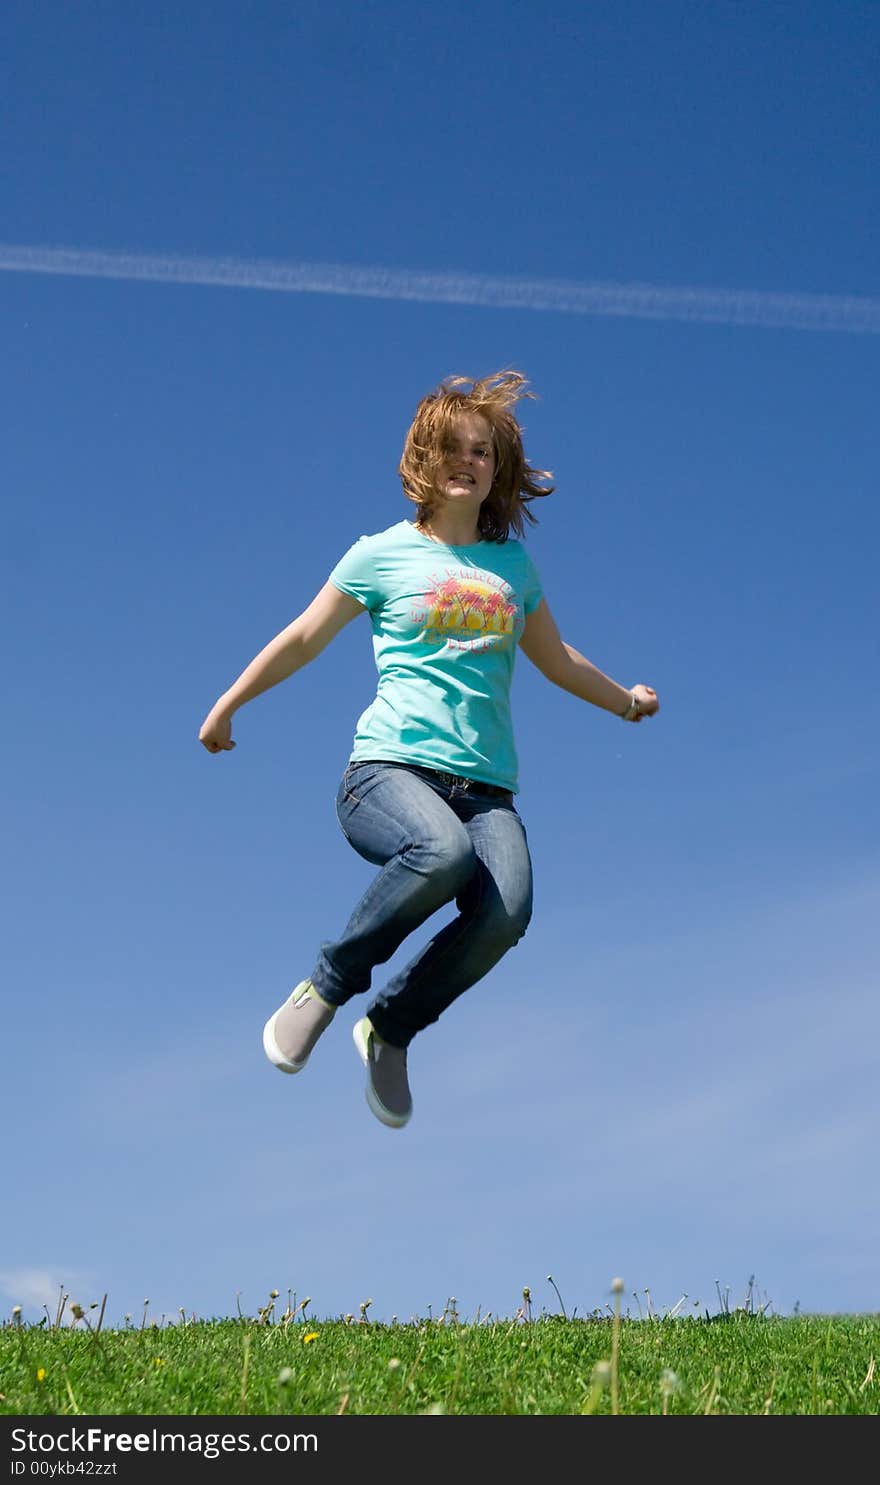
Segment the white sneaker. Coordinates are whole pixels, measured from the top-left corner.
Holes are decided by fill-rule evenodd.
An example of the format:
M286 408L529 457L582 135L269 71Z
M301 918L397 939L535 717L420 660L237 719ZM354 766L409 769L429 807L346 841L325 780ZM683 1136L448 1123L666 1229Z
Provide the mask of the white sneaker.
M309 979L298 984L285 1002L266 1022L263 1033L263 1045L266 1056L281 1071L292 1074L301 1071L316 1043L335 1015L337 1009L323 1001Z
M365 1017L354 1024L353 1035L355 1045L367 1069L366 1100L377 1119L388 1127L400 1128L407 1124L412 1114L412 1101L407 1074L407 1049L395 1047L383 1041L375 1031L369 1019Z

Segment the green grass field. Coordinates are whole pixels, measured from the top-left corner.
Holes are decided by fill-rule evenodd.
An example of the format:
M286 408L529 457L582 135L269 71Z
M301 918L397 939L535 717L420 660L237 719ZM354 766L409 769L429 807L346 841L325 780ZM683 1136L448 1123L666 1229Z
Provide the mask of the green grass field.
M877 1414L880 1410L880 1379L875 1374L875 1359L880 1353L880 1316L778 1318L739 1310L703 1318L635 1319L617 1314L572 1320L548 1315L461 1322L454 1312L405 1324L369 1324L368 1315L317 1321L288 1313L275 1321L269 1305L256 1319L195 1321L101 1329L80 1315L69 1322L24 1326L18 1316L0 1329L0 1413L18 1415L361 1415L444 1414L510 1415L571 1414L768 1415Z

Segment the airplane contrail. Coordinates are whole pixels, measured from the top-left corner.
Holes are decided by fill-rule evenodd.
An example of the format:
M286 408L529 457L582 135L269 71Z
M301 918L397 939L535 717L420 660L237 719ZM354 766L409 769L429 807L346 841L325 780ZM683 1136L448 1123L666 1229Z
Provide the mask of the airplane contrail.
M640 319L671 320L845 333L880 334L880 299L832 294L792 293L541 278L260 259L193 257L30 245L0 244L1 271L302 293L324 294Z

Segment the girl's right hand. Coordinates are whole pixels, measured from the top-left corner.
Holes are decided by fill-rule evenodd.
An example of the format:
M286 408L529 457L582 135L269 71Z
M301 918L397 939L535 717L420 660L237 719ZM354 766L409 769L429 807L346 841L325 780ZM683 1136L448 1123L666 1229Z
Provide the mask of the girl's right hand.
M221 713L216 715L212 712L208 715L199 732L199 739L209 752L214 753L225 750L232 750L236 745L231 736L231 718L229 714Z

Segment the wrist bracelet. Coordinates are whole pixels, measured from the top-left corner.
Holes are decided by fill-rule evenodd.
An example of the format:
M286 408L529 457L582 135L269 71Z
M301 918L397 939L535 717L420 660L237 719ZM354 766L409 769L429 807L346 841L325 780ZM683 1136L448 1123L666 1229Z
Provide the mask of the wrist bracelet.
M620 714L623 720L631 721L641 715L638 698L637 699L633 693L630 704L624 712Z

